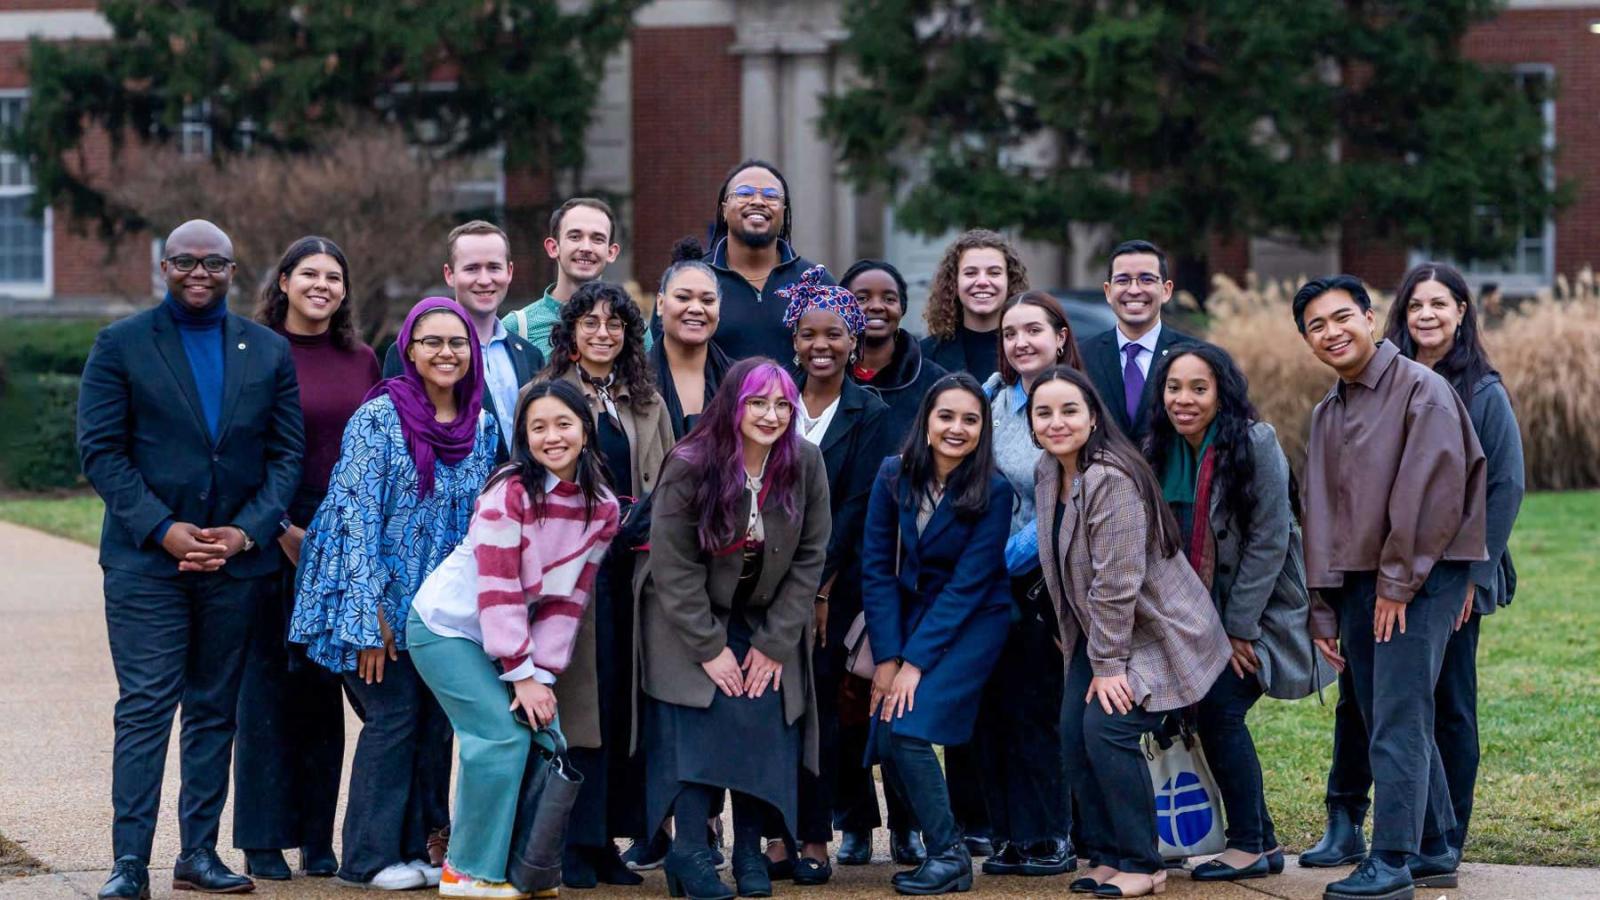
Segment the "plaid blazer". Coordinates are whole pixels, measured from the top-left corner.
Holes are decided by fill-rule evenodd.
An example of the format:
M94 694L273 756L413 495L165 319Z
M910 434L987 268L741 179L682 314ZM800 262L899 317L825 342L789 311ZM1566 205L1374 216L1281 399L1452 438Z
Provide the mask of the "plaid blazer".
M1040 556L1043 572L1056 611L1067 665L1081 632L1086 638L1091 667L1096 676L1126 675L1134 697L1146 711L1159 712L1190 706L1204 697L1231 658L1231 648L1209 593L1181 553L1166 559L1148 548L1148 517L1133 481L1116 467L1094 462L1083 474L1077 491L1062 499L1059 464L1046 453L1036 467L1036 502ZM1065 500L1061 523L1056 521L1058 499Z

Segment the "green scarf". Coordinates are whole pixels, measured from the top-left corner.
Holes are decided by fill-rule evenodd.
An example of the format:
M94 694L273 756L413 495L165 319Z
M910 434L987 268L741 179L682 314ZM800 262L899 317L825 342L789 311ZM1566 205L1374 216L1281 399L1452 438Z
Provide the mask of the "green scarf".
M1200 465L1213 440L1216 424L1215 419L1207 428L1201 447L1197 450L1183 436L1173 434L1174 449L1168 455L1161 477L1163 499L1170 503L1194 504L1198 485L1198 477Z

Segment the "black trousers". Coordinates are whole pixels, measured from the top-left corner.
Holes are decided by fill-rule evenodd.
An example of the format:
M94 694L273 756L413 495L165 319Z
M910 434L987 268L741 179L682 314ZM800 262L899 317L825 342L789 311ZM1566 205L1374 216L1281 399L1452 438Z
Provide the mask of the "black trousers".
M1076 802L1080 856L1087 856L1093 866L1106 865L1124 872L1153 874L1163 869L1156 828L1154 790L1140 745L1141 736L1159 727L1163 716L1137 707L1124 714L1106 714L1099 701L1084 702L1093 675L1085 641L1080 637L1066 675L1060 717L1062 762Z
M386 660L383 681L368 685L353 672L342 675L346 687L358 701L364 717L352 765L348 801L342 833L343 851L339 877L364 883L390 864L427 859L427 835L447 825L453 733L444 712L417 673L407 652L401 651L395 661Z
M1246 715L1263 693L1258 677L1250 673L1241 678L1230 666L1224 670L1196 710L1198 732L1205 755L1217 784L1226 812L1227 847L1253 853L1261 853L1278 846L1275 831L1265 800L1261 766L1246 720Z
M974 740L966 744L944 747L944 759L950 804L958 827L964 835L988 838L992 832L985 798L988 789L983 776L978 747L978 738L989 725L989 718L986 710L980 710L975 725Z
M825 646L819 643L814 648L812 658L818 712L819 772L813 773L801 763L798 784L797 832L794 836L799 843L827 843L833 839L835 806L840 768L839 687L845 668L845 652L841 641L831 641Z
M1446 837L1456 825L1442 759L1435 737L1435 692L1455 621L1465 599L1467 568L1463 563L1440 562L1406 608L1406 632L1396 629L1390 641L1380 644L1372 637L1377 584L1373 573L1347 573L1344 586L1333 592L1339 610L1341 641L1353 689L1369 739L1367 756L1375 788L1372 849L1416 854L1424 840Z
M275 592L258 603L239 696L234 767L234 846L243 849L331 848L344 754L344 711L342 679L306 659L299 647L286 644L288 612L292 608L295 574L290 568L274 581Z
M1448 641L1434 694L1434 737L1442 762L1456 824L1445 836L1452 848L1459 851L1464 847L1472 810L1480 756L1477 710L1476 654L1479 641L1481 616L1474 614ZM1358 821L1366 815L1373 778L1367 752L1368 736L1356 700L1349 667L1339 677L1340 694L1335 713L1334 753L1327 783L1327 803L1346 807Z
M183 850L216 847L219 817L227 796L239 688L255 609L273 578L236 579L224 573L186 573L174 578L156 578L108 568L103 574L109 646L120 692L114 714L113 789L113 857L132 856L149 863L174 712L181 707L182 782L179 800L180 837Z
M602 848L618 836L644 839L644 755L629 755L634 704L630 694L638 684L632 669L633 608L631 590L632 552L614 547L600 566L593 590L598 714L601 744L598 748L570 747L568 760L585 777L568 823L566 842L569 847Z
M878 793L871 766L863 763L870 733L870 721L839 728L838 773L835 800L835 827L842 832L868 832L885 824L885 818L880 817ZM884 800L887 827L894 831L910 831L916 827L909 809L898 792L891 789L885 776Z
M962 839L963 834L953 814L945 773L931 744L919 738L894 735L888 725L879 721L874 733L876 757L882 761L887 789L896 793L912 811L930 857L942 854Z
M1064 676L1061 655L1046 625L1032 615L1025 604L1023 617L1010 628L1007 640L985 687L980 723L974 742L982 769L980 777L992 840L1028 844L1047 839L1066 838L1071 828L1070 804L1062 769L1059 724Z

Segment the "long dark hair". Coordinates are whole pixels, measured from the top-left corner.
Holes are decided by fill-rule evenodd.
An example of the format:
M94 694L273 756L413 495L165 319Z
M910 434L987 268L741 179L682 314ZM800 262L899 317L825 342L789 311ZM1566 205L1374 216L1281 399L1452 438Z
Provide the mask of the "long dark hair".
M1054 295L1042 290L1026 290L1009 298L1003 306L1001 316L1002 326L996 332L998 371L1004 384L1015 385L1021 377L1006 359L1004 348L1004 330L1003 321L1006 313L1019 306L1033 306L1043 311L1053 330L1058 333L1064 329L1067 333L1066 340L1056 357L1056 363L1080 370L1084 368L1074 332L1060 301Z
M345 293L340 305L331 318L329 329L332 345L342 350L348 350L360 344L354 313L354 301L352 296L348 260L338 245L328 238L313 235L299 238L286 249L276 268L262 287L254 316L257 322L275 330L283 331L290 299L279 285L280 280L290 275L300 262L311 255L324 254L333 258L340 267Z
M1249 399L1247 379L1225 350L1209 344L1190 343L1181 345L1159 360L1151 373L1151 380L1161 398L1172 365L1183 356L1195 356L1209 368L1216 386L1218 404L1211 445L1216 461L1213 472L1221 488L1224 507L1244 534L1249 534L1255 503L1253 483L1256 464L1248 432L1260 416ZM1144 451L1153 472L1163 472L1176 441L1182 440L1165 411L1152 409L1152 427L1145 439ZM1201 520L1208 512L1196 510L1196 520Z
M923 396L915 422L900 451L900 478L910 489L902 492L901 502L907 510L915 510L931 491L936 472L932 449L927 438L929 421L939 397L948 391L965 391L979 402L981 423L977 447L959 462L946 479L944 494L951 498L956 514L964 519L980 516L987 510L990 500L990 481L995 471L992 417L989 400L978 381L967 372L953 372L938 379Z
M790 242L792 230L792 210L789 186L785 178L775 165L762 159L749 158L740 162L728 171L718 193L713 221L714 225L710 243L714 249L717 243L728 234L728 228L723 209L732 180L742 171L751 168L761 168L771 173L779 182L784 194L782 207L783 215L783 223L776 240Z
M585 397L577 387L566 381L540 380L531 383L522 389L515 411L510 459L493 472L480 493L486 493L499 482L512 478L519 478L537 517L544 517L545 483L548 471L534 456L529 445L526 424L527 414L536 400L551 396L565 404L579 421L583 430L584 444L578 456L575 481L584 497L586 525L590 522L595 508L604 497L603 491L609 487L601 458L596 427Z
M1172 512L1164 500L1160 483L1145 458L1132 443L1116 426L1090 379L1080 371L1067 366L1054 366L1042 372L1035 380L1028 397L1030 431L1033 424L1034 399L1041 386L1054 381L1063 381L1078 388L1083 396L1095 424L1078 456L1078 467L1080 472L1096 462L1118 469L1132 480L1144 506L1150 527L1147 538L1147 549L1158 552L1162 558L1169 558L1180 551L1180 531ZM1062 485L1063 493L1069 488Z
M746 483L741 426L748 398L766 394L776 384L792 407L798 406L798 391L792 378L776 362L762 356L742 360L730 369L692 429L668 454L689 463L698 480L694 492L694 507L701 514L696 536L703 551L715 553L733 544L743 524L734 520ZM763 478L787 516L797 516L801 487L796 476L801 442L792 412L788 427L771 449Z
M1407 271L1390 308L1384 338L1393 341L1405 357L1415 360L1418 348L1407 326L1406 310L1417 288L1426 281L1437 281L1446 288L1461 309L1461 322L1450 351L1434 367L1434 371L1448 380L1464 402L1470 402L1474 388L1484 376L1495 372L1481 341L1478 319L1467 283L1459 271L1450 265L1436 262L1426 262Z
M637 304L624 288L614 283L602 282L589 282L578 288L562 307L559 320L553 325L550 336L551 350L545 374L553 379L562 377L570 370L579 365L576 335L578 321L601 303L607 304L612 314L621 319L624 325L622 348L614 362L614 372L618 382L626 387L630 395L630 405L637 409L650 403L655 393L654 378L644 350L645 321Z

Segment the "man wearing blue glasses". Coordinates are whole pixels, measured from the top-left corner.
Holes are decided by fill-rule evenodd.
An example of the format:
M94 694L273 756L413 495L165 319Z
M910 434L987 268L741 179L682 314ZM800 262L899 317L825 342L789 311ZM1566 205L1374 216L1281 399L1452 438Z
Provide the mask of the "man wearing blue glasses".
M754 159L742 162L731 170L719 193L709 264L717 271L721 296L720 322L713 340L731 360L763 355L784 363L794 355L791 334L781 321L786 304L775 292L797 281L803 272L816 264L798 255L789 244L792 220L789 187L780 172L770 163Z
M1114 247L1110 255L1107 280L1103 286L1105 297L1117 319L1116 327L1081 342L1080 349L1086 370L1120 430L1138 445L1149 428L1150 410L1158 394L1157 386L1146 383L1154 361L1167 354L1173 345L1184 342L1199 343L1197 339L1162 324L1162 307L1172 298L1173 288L1165 253L1153 243L1143 240L1128 240Z

